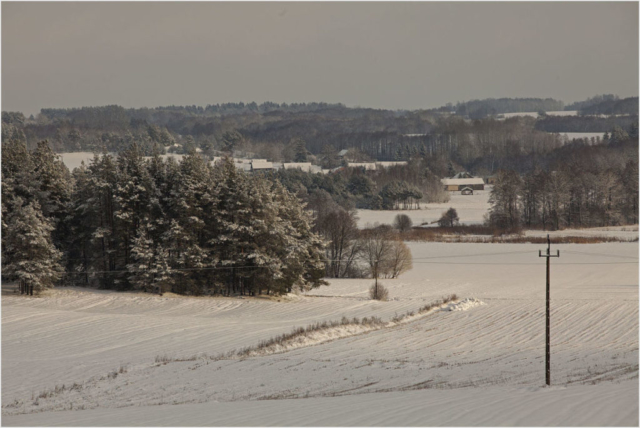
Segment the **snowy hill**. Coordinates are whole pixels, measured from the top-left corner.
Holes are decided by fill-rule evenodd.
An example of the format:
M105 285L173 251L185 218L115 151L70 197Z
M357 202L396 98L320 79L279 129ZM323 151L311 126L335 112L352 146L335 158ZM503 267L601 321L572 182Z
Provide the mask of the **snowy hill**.
M333 280L330 285L299 296L291 295L277 299L195 298L75 289L57 289L49 296L34 298L4 295L2 301L2 400L4 425L543 425L638 425L638 244L557 245L562 255L552 263L552 389L541 388L544 382L544 260L537 257L538 244L474 244L410 243L415 268L396 280L383 280L393 300L386 302L369 301L367 293L371 280ZM435 310L405 323L308 344L287 352L244 358L220 355L318 321L377 316L386 321L453 292L462 298L475 297L484 305L470 305L459 311Z

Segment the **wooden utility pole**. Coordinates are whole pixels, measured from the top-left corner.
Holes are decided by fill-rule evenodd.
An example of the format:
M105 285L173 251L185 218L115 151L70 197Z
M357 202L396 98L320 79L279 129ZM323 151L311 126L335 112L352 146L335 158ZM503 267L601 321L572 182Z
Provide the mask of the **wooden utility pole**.
M378 291L378 260L376 260L375 265L374 271L375 275L375 299L378 299L379 296Z
M550 250L550 238L548 233L547 238L548 247L545 256L539 249L539 257L546 257L546 348L545 359L546 381L547 386L551 386L550 357L550 257L559 257L559 249L556 255L551 255Z

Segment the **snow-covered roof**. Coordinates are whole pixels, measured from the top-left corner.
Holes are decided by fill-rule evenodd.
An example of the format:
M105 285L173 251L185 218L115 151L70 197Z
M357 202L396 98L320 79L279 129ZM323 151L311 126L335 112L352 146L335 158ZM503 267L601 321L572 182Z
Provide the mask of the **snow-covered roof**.
M484 182L482 178L470 178L458 179L446 178L441 180L442 184L447 185L473 185L484 184Z
M251 169L254 170L273 169L273 164L272 162L262 161L254 162L256 161L252 162L251 163Z
M386 168L394 166L398 166L398 165L402 166L407 165L407 161L384 161L382 162L376 162L376 164L382 166Z
M311 167L311 163L309 162L295 162L293 163L284 163L282 164L284 169L300 169L307 170Z
M376 164L375 162L361 163L349 162L348 165L348 167L359 167L363 168L367 170L375 170L376 168Z
M338 156L343 157L341 156L345 156L348 153L349 149L344 149L338 152Z
M313 173L318 173L322 171L321 166L313 165L309 162L297 162L295 163L290 163L274 164L274 168L278 167L279 168L288 169L286 170L293 169L300 169L303 171Z

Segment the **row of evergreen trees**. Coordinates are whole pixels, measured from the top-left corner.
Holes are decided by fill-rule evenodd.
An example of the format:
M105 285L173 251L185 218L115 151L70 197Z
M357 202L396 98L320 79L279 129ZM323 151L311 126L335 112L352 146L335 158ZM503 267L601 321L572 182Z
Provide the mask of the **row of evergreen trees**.
M2 180L3 240L3 274L18 278L40 291L62 278L72 283L124 290L171 291L184 294L233 294L287 293L295 286L306 288L322 285L324 249L322 239L312 231L312 219L299 200L277 181L238 172L232 162L213 167L199 155L191 153L178 162L171 158L164 162L158 155L145 159L136 144L115 157L108 154L96 155L89 165L83 165L70 173L44 141L31 153L21 141L7 141L3 146Z

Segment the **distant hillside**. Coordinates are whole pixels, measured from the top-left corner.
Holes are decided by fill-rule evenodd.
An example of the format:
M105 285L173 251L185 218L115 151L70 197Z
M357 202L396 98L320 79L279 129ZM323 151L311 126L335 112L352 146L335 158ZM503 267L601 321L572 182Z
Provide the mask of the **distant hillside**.
M610 94L604 94L602 95L597 95L586 100L573 103L566 106L564 110L576 110L583 115L638 115L638 97L632 97L621 99L616 95Z
M633 124L638 122L638 115L602 117L584 116L547 116L537 121L535 125L535 129L542 131L557 133L572 132L611 132L616 126L626 130L630 129Z
M579 110L579 113L585 115L638 115L638 105L639 97L630 97L619 100L606 100L594 105Z
M472 119L478 119L489 116L505 113L527 112L550 111L564 110L564 106L563 102L550 98L502 98L496 99L490 98L481 100L473 100L456 104L455 109L456 114L464 116L468 116Z

